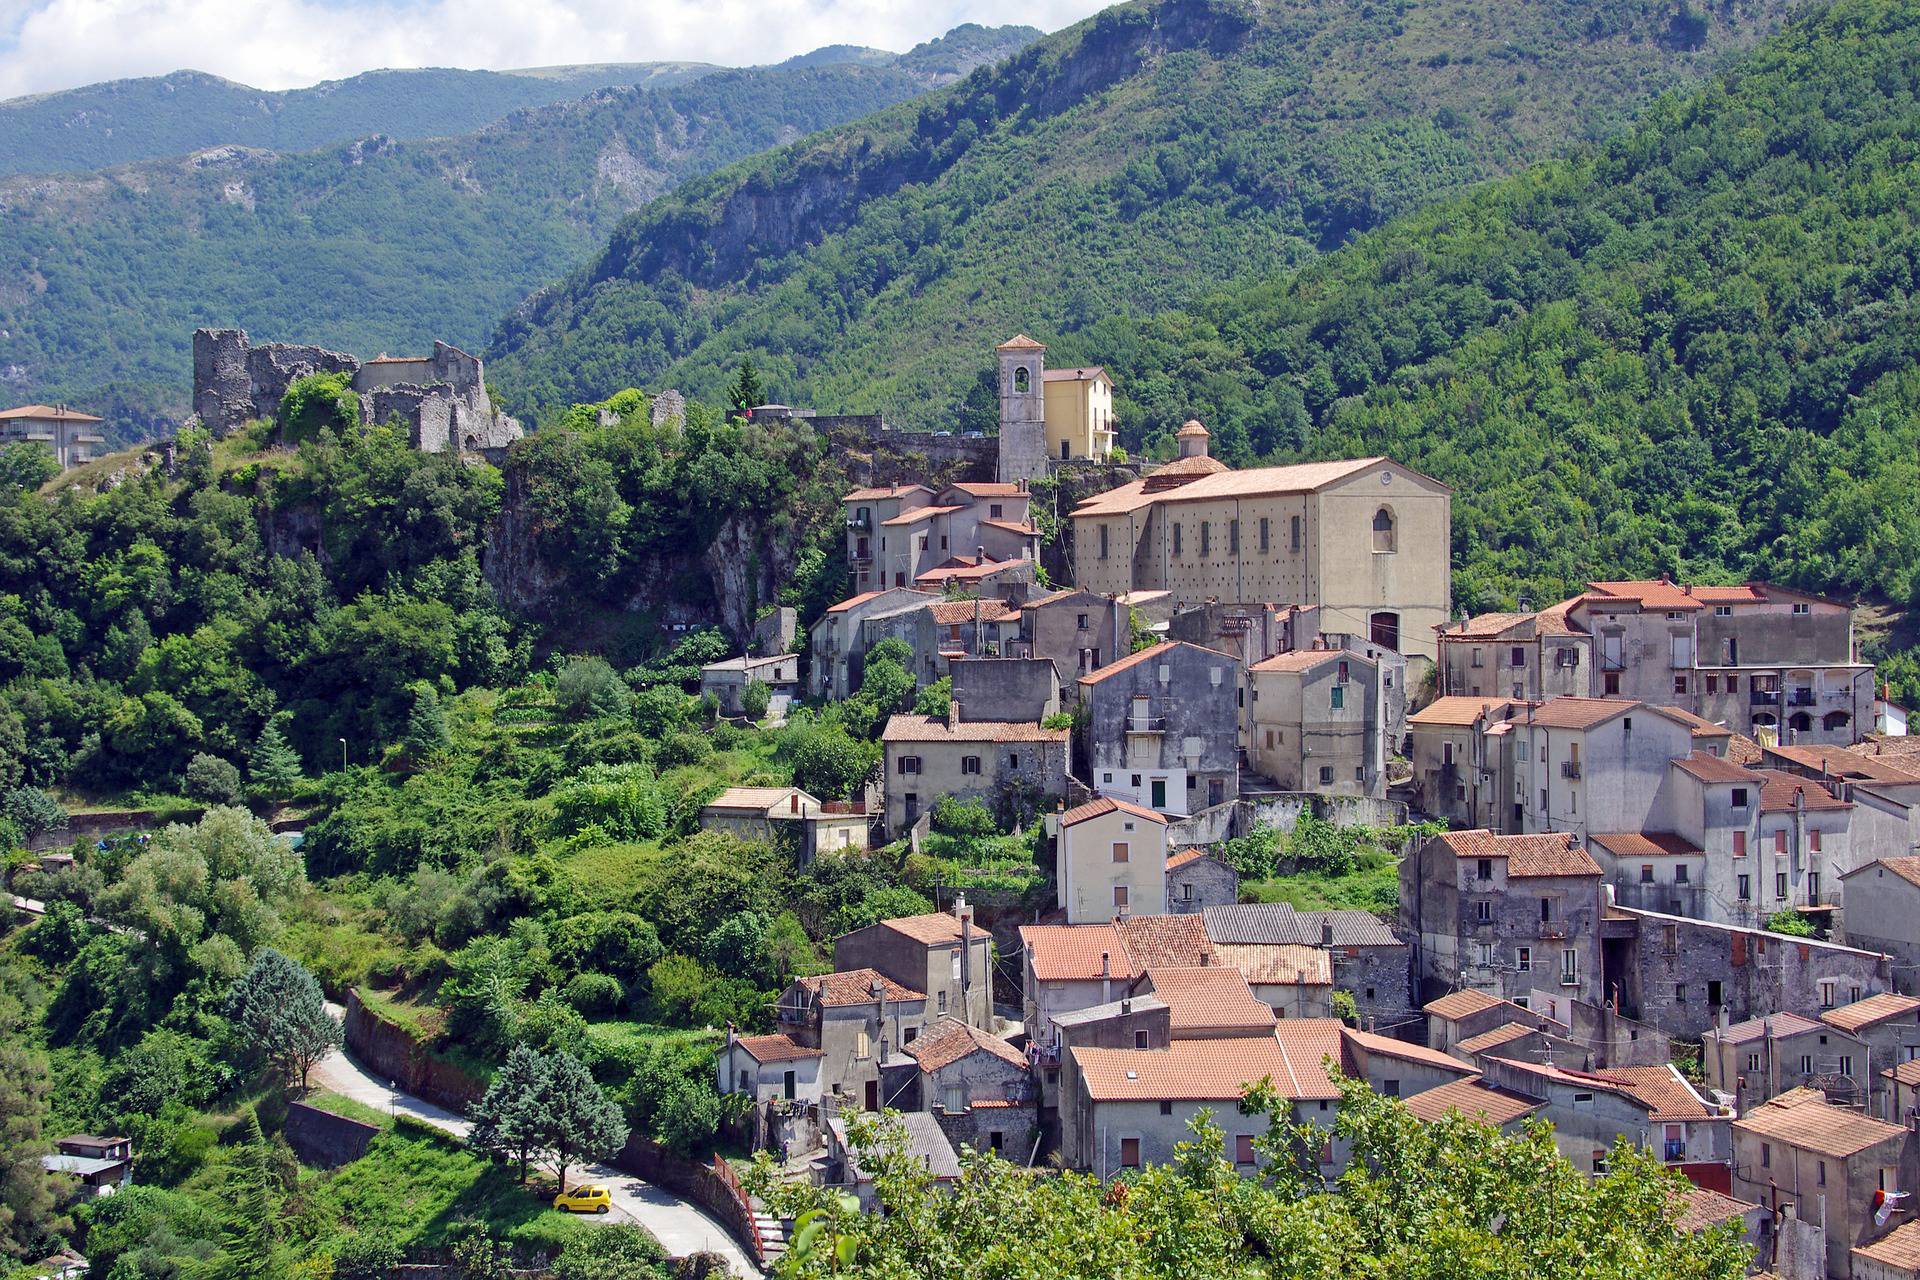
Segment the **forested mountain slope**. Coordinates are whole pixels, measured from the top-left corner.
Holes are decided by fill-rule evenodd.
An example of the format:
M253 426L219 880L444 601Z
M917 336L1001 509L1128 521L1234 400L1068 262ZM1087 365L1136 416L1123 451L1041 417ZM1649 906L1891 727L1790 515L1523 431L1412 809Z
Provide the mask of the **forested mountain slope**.
M976 384L987 342L1019 329L1048 335L1068 360L1106 358L1078 335L1101 317L1144 315L1191 301L1223 283L1285 269L1401 213L1553 152L1569 139L1599 138L1621 127L1657 93L1701 76L1778 26L1788 0L1750 0L1704 10L1686 0L1510 3L1499 0L1135 0L1049 38L925 102L898 107L695 183L629 219L596 260L532 300L501 328L492 370L516 412L597 398L623 386L674 383L711 394L741 352L754 352L778 398L842 410L884 409L920 421L956 410Z
M1591 575L1753 576L1835 593L1920 601L1920 0L1842 0L1810 14L1694 95L1664 101L1624 137L1408 217L1295 274L1226 294L1145 327L1102 324L1087 341L1111 357L1135 417L1165 428L1197 412L1232 459L1389 453L1454 485L1455 602L1471 610L1561 597Z
M690 176L914 96L1029 42L1032 28L964 28L880 65L842 63L721 71L662 89L604 89L575 102L516 113L482 132L410 144L380 136L297 155L226 146L94 174L0 178L0 400L70 400L104 416L126 436L187 410L190 330L204 324L241 325L265 337L318 343L363 354L426 349L438 337L476 350L501 313L591 251L621 217Z
M282 150L308 150L377 133L400 138L434 137L473 132L516 110L573 100L600 88L622 86L661 88L720 69L709 64L660 62L547 68L523 72L448 69L378 70L305 88L273 93L190 69L159 76L111 81L0 102L0 174L83 172L227 144Z

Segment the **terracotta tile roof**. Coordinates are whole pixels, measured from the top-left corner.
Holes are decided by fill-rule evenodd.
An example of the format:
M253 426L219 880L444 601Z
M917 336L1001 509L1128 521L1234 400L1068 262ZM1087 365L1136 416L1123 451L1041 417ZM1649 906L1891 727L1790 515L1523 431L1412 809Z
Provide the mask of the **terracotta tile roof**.
M953 482L948 487L965 493L975 498L1016 497L1026 496L1027 492L1018 482L966 482Z
M847 493L842 499L843 503L862 501L876 501L897 498L916 491L932 494L932 490L920 484L900 484L902 485L857 488Z
M1809 811L1826 811L1852 809L1852 802L1839 800L1818 783L1812 780L1776 770L1756 769L1754 773L1762 780L1760 802L1761 812L1783 812L1795 810L1797 796L1804 798L1804 808Z
M1702 1232L1712 1227L1741 1217L1760 1206L1690 1184L1677 1191L1682 1203L1674 1224L1677 1230L1690 1233Z
M1488 640L1500 638L1508 632L1531 622L1535 615L1528 613L1487 613L1438 628L1440 636L1447 639L1469 639Z
M845 612L861 604L874 599L883 593L880 591L873 591L861 593L830 606L826 612L831 613Z
M1169 824L1166 816L1146 807L1112 797L1102 796L1062 814L1058 822L1061 829L1114 812L1123 812L1140 819L1161 826Z
M970 599L936 601L928 606L930 617L937 624L946 626L968 624L976 620L986 623L1016 619L1021 611L997 599Z
M1611 597L1613 601L1637 603L1643 609L1665 611L1681 611L1698 610L1703 606L1683 588L1663 579L1588 583L1590 593L1604 598L1590 603L1604 606Z
M757 1061L763 1064L824 1056L821 1050L803 1047L786 1034L741 1036L736 1039L735 1045L745 1051Z
M935 912L905 917L889 918L876 922L881 926L928 945L960 942L962 938L961 921L950 912ZM986 936L986 931L976 927L971 934L976 940Z
M28 419L99 423L104 419L61 406L51 406L43 404L32 404L0 412L0 420Z
M1689 711L1677 707L1648 705L1650 710L1687 725L1695 738L1730 738L1733 732L1727 727L1708 720Z
M972 1026L949 1015L940 1018L913 1042L903 1047L906 1054L916 1060L924 1072L939 1070L976 1052L985 1052L1011 1065L1025 1068L1028 1064L1025 1055L1002 1039Z
M796 793L801 797L802 811L809 811L818 806L818 801L794 787L730 787L703 806L707 808L751 810L765 813L779 806L784 808Z
M1715 1114L1671 1064L1640 1067L1612 1067L1595 1074L1622 1084L1629 1093L1651 1107L1650 1118L1659 1121L1703 1120L1713 1118Z
M1467 1075L1474 1074L1474 1068L1444 1052L1391 1037L1350 1028L1342 1027L1343 1044L1375 1056L1381 1056Z
M1468 989L1449 993L1425 1005L1423 1011L1432 1016L1453 1021L1496 1007L1507 1002L1484 992Z
M1601 870L1590 854L1566 833L1544 833L1520 835L1497 835L1482 829L1445 833L1436 837L1459 858L1506 858L1508 878L1529 878L1601 875Z
M1103 366L1095 366L1065 369L1044 369L1042 375L1043 382L1089 381L1098 376L1106 376L1106 371Z
M1166 864L1166 870L1171 871L1213 856L1210 850L1203 847L1195 846L1178 851L1169 857Z
M1001 519L987 518L980 521L983 526L989 526L1025 537L1039 537L1039 530L1030 523L1016 522Z
M1289 986L1332 986L1333 977L1330 953L1316 946L1278 943L1215 943L1213 948L1223 966L1228 966L1240 973L1250 984Z
M1553 698L1543 703L1521 718L1522 722L1538 727L1585 731L1644 705L1634 699L1577 697L1568 695Z
M1824 772L1834 776L1898 784L1920 783L1920 771L1906 763L1863 754L1850 749L1826 746L1805 746L1790 745L1763 747L1765 754L1788 761L1817 774Z
M1920 1058L1897 1063L1894 1067L1880 1070L1879 1076L1887 1078L1907 1087L1920 1087Z
M1829 1104L1815 1092L1795 1090L1754 1107L1735 1121L1732 1127L1822 1155L1845 1158L1890 1139L1903 1139L1907 1132L1903 1127L1882 1122Z
M1022 333L1017 333L1015 336L998 345L995 350L1045 350L1045 345Z
M1035 978L1040 981L1097 980L1102 977L1102 955L1107 957L1111 978L1128 982L1140 972L1130 959L1119 933L1111 924L1029 925L1020 927L1020 935L1028 951Z
M1459 1041L1455 1047L1462 1053L1475 1055L1495 1049L1528 1035L1536 1034L1537 1028L1516 1022L1509 1022L1477 1035Z
M1900 856L1898 857L1884 857L1862 865L1854 870L1844 873L1843 878L1848 878L1876 865L1880 866L1916 887L1920 887L1920 857L1912 856Z
M1083 686L1093 685L1141 664L1167 655L1177 649L1237 663L1238 659L1228 654L1184 641L1161 641L1147 648L1103 666L1099 670L1079 678L1078 683Z
M1850 1251L1852 1256L1911 1273L1920 1271L1920 1222L1909 1221L1897 1227L1878 1240L1855 1247Z
M822 1005L836 1007L874 1002L873 983L879 982L889 1003L897 1001L925 1001L925 995L902 985L871 968L862 968L796 979L796 985L818 995Z
M1423 1122L1434 1123L1451 1114L1496 1125L1503 1125L1527 1116L1538 1110L1542 1104L1536 1100L1502 1088L1477 1075L1449 1082L1406 1098L1404 1104L1409 1112Z
M885 743L972 743L985 742L1008 743L1026 742L1045 743L1066 743L1069 731L1065 729L1045 729L1037 723L992 721L963 721L950 726L944 717L913 715L895 715L890 717L881 738Z
M1392 460L1378 456L1357 459L1216 472L1162 493L1147 492L1147 481L1136 481L1083 501L1072 513L1075 517L1125 513L1154 503L1252 497L1313 492Z
M1325 1061L1340 1062L1340 1024L1334 1019L1287 1019L1277 1024L1272 1035L1236 1039L1175 1041L1166 1048L1141 1050L1076 1047L1072 1051L1089 1094L1096 1101L1236 1101L1250 1086L1268 1077L1279 1095L1295 1100L1335 1100L1339 1092L1326 1072Z
M1224 472L1230 469L1224 462L1210 456L1196 455L1174 459L1148 472L1142 487L1143 493L1156 494L1177 486L1171 482Z
M1701 751L1695 751L1687 756L1673 760L1670 765L1704 783L1715 784L1727 783L1759 785L1761 780L1754 772L1730 760Z
M881 522L883 527L906 526L963 509L956 506L936 506L930 505L912 509Z
M1920 1000L1910 996L1891 993L1882 993L1821 1013L1821 1021L1840 1030L1857 1034L1863 1029L1896 1019L1911 1017L1920 1011Z
M1114 926L1136 969L1142 971L1150 967L1196 967L1217 962L1200 915L1180 915L1132 916L1115 920Z
M1539 636L1583 636L1589 634L1585 628L1574 623L1570 616L1571 610L1581 602L1583 597L1576 596L1547 607L1536 613L1535 633Z
M1739 733L1732 733L1724 753L1725 759L1731 763L1750 767L1759 763L1763 755L1763 750L1755 740Z
M953 557L948 561L918 575L914 580L916 584L942 584L952 581L980 581L1006 572L1018 570L1023 566L1031 568L1032 561L1021 558L1001 560L976 560L970 557Z
M1253 665L1249 669L1254 672L1305 672L1336 660L1344 661L1371 669L1376 663L1363 655L1342 650L1298 650L1273 656Z
M1686 588L1694 599L1705 605L1721 604L1764 603L1768 597L1753 583L1733 586L1715 586L1699 585Z
M1727 1044L1739 1045L1767 1038L1778 1039L1820 1030L1820 1024L1797 1013L1783 1012L1731 1024L1723 1031L1707 1032Z
M1486 710L1506 706L1511 699L1451 695L1438 698L1409 717L1407 723L1412 727L1470 727Z
M1244 976L1226 964L1203 967L1150 967L1137 983L1137 989L1148 991L1163 1001L1169 1010L1171 1032L1174 1038L1198 1038L1269 1033L1275 1022L1273 1010L1255 998Z
M1617 858L1627 859L1668 856L1698 856L1704 851L1673 832L1634 832L1630 833L1591 833L1589 839Z

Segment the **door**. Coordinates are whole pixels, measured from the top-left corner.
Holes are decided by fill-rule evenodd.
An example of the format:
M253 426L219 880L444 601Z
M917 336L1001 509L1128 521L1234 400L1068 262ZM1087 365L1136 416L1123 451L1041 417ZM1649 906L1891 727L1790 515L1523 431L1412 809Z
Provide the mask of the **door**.
M870 1080L865 1083L865 1110L872 1112L879 1110L879 1098L878 1081Z
M1222 780L1216 779L1208 781L1208 802L1210 807L1222 804L1224 800L1224 784Z
M1370 625L1370 638L1373 644L1395 652L1399 652L1400 622L1398 614L1390 611L1382 611L1371 614Z
M783 1095L786 1100L793 1101L796 1097L796 1072L789 1070L784 1073L783 1080Z
M1162 779L1154 779L1151 784L1151 807L1157 810L1165 810L1167 803L1166 781Z

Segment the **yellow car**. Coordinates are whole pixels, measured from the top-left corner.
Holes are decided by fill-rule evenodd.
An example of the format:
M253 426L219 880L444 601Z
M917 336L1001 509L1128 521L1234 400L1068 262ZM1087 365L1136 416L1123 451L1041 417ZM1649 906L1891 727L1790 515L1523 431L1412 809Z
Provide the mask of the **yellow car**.
M597 1184L581 1184L569 1191L565 1190L556 1195L552 1203L553 1208L570 1212L606 1214L611 1210L611 1196L606 1186Z

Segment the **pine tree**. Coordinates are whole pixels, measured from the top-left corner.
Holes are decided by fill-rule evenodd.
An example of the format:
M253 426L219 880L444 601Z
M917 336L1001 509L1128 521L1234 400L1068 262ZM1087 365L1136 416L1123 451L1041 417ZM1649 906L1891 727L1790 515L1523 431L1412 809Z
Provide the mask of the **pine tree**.
M575 1156L585 1160L612 1153L625 1143L629 1129L619 1108L606 1096L585 1066L571 1055L561 1051L548 1060L548 1073L538 1096L541 1136L540 1146L554 1157L563 1189L566 1185L566 1171Z
M733 416L744 416L750 409L765 403L765 392L751 358L743 357L738 367L736 377L728 392L729 405Z
M445 713L437 692L431 684L421 680L414 685L414 702L409 717L403 745L409 758L417 762L429 761L444 753L449 741L449 734Z
M510 1157L519 1164L521 1183L527 1179L530 1160L540 1147L542 1131L540 1108L551 1064L526 1044L514 1046L472 1113L474 1123L468 1141L477 1149Z
M325 1007L324 995L315 977L297 962L272 948L261 949L250 969L231 987L223 1012L245 1031L249 1043L288 1079L296 1079L304 1091L311 1067L341 1043L341 1025Z
M232 1153L226 1186L226 1202L232 1211L222 1235L221 1251L201 1271L208 1280L257 1280L282 1274L275 1232L280 1207L267 1143L256 1112L249 1109L245 1141Z
M301 759L288 742L280 727L280 716L268 721L257 738L248 759L249 779L256 794L266 799L280 799L290 795L302 775Z

